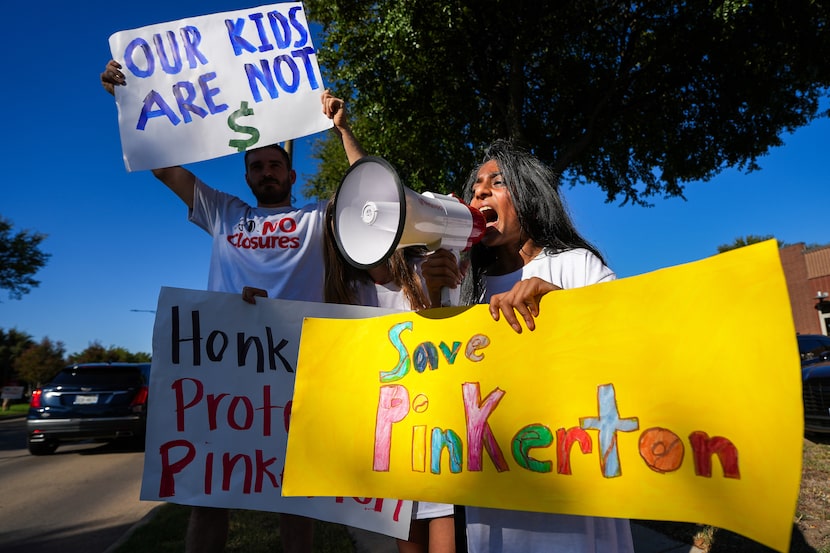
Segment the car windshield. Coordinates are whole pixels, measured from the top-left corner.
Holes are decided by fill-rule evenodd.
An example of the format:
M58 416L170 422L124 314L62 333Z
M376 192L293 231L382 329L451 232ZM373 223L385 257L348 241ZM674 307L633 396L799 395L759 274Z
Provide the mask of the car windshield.
M143 384L141 375L139 370L133 367L106 367L74 367L65 369L58 374L52 381L53 384L62 385L74 385L103 386L116 384L120 385L139 386Z
M798 338L798 343L800 355L802 360L808 360L823 356L826 352L830 351L830 337L818 335L800 335Z

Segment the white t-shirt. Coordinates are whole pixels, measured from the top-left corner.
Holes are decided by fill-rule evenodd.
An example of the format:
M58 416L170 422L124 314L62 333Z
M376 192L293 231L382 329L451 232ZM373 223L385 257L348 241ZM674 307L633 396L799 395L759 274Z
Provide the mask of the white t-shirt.
M474 507L466 507L468 553L634 553L630 524L627 519L620 519L506 510ZM491 295L509 291L516 282L535 276L565 289L585 286L615 279L616 275L591 252L584 249L575 249L553 255L541 253L522 268L510 274L487 277L485 298L488 302Z
M359 305L386 308L401 311L411 311L412 307L399 286L392 282L383 284L366 282L360 282L357 288Z
M630 524L627 519L607 518L466 507L468 547L469 553L561 553L634 553Z
M209 187L197 178L194 189L194 205L188 218L211 235L213 242L207 289L213 291L240 293L245 285L266 289L269 297L292 300L323 302L323 229L326 200L302 207L266 208L254 207L234 196Z
M485 298L487 302L492 295L509 291L515 283L533 277L537 277L564 289L575 288L606 281L614 280L616 276L612 270L603 264L597 256L585 249L580 248L552 255L542 252L527 264L514 272L503 275L486 277L486 287Z

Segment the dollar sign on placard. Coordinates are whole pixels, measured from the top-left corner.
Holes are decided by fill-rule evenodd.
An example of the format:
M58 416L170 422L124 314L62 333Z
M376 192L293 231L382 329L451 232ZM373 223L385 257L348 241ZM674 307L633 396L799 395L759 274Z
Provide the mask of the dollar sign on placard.
M257 143L261 135L256 127L237 125L237 119L241 117L253 115L255 110L248 108L248 101L242 101L240 108L229 115L228 120L228 126L235 132L248 134L251 136L246 139L233 139L229 140L229 146L236 148L238 152L244 151L249 147Z

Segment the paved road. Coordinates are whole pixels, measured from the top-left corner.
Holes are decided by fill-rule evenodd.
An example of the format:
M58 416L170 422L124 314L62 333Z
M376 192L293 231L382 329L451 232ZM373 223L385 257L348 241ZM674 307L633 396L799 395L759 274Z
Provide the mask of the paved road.
M139 500L143 460L143 452L106 444L91 444L60 446L55 455L39 457L31 456L26 448L25 420L0 420L0 552L21 551L28 553L101 553L158 503Z
M60 447L54 456L32 457L26 448L25 420L8 421L0 419L0 553L21 551L28 553L102 553L158 503L138 500L144 453L107 445L91 444ZM633 524L635 551L639 553L703 553L696 548L675 542L642 526ZM394 539L367 531L353 530L359 553L393 553L397 550Z

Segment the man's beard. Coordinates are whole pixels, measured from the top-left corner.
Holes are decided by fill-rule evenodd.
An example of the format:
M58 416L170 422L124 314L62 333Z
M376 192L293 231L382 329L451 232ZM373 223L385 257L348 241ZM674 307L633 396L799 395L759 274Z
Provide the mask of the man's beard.
M290 194L290 185L287 183L281 183L276 179L263 179L260 183L260 187L252 191L259 204L264 205L272 205L282 203ZM272 187L266 187L264 186L269 183L274 183L278 185L282 184L284 186Z

